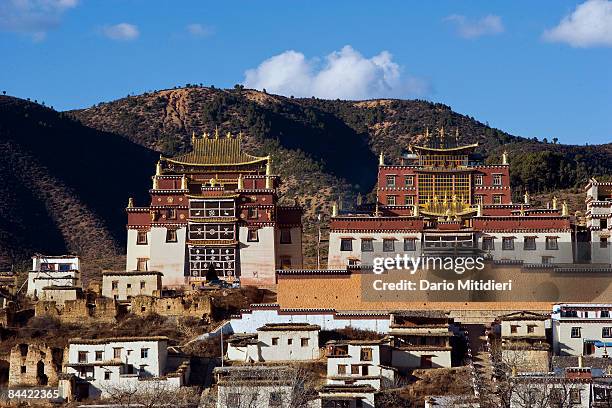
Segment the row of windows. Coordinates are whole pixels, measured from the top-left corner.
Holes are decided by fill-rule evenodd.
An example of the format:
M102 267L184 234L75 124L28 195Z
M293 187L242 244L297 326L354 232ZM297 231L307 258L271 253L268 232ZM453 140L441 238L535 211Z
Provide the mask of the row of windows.
M351 365L350 366L351 371L350 374L353 375L360 375L365 376L369 375L369 365L353 364ZM337 368L338 372L338 375L343 375L347 374L347 369L348 365L346 364L338 364Z
M397 205L402 205L399 200L399 196L395 195L386 195L386 204L390 206ZM414 205L415 196L411 195L405 195L403 205ZM500 194L494 194L492 197L493 204L502 204L504 195ZM474 195L473 199L475 205L482 204L484 203L484 195Z
M115 280L113 281L112 282L112 290L118 290L119 282L120 281ZM146 288L146 281L140 281L140 289L143 290ZM126 289L129 290L131 290L132 286L131 282L126 284Z
M523 244L523 250L536 250L537 246L536 237L524 237ZM515 237L502 237L502 250L515 250L515 242L514 244ZM559 249L557 237L546 237L545 246L546 250L557 250ZM494 237L483 237L482 246L482 250L495 250L495 244Z
M309 346L309 338L302 338L301 337L300 342L301 347L305 347ZM279 339L278 337L274 337L271 339L273 347L274 346L278 346L279 344ZM287 345L291 345L293 344L293 340L292 338L288 338L287 341Z
M386 187L394 188L399 186L396 175L386 175ZM503 184L502 174L492 174L492 186L502 186ZM407 187L413 187L415 179L413 175L409 175L404 177L404 185ZM484 179L483 175L478 174L474 176L474 186L484 186L483 178Z
M88 351L78 351L78 363L88 363L89 361L88 356L90 352ZM103 350L96 350L94 353L94 361L98 362L103 361L103 357L104 353ZM113 347L113 359L121 359L121 355L123 348L119 347ZM149 354L149 348L140 348L140 358L143 359L148 358ZM132 353L132 349L126 350L128 356Z
M257 405L258 393L247 394L243 396L243 394L234 392L227 394L227 407L254 406L261 406ZM268 403L267 407L279 407L283 406L284 394L282 391L273 391L269 393Z
M189 233L190 239L233 239L233 228L228 226L221 228L221 224L190 224ZM280 244L292 244L291 232L289 228L280 228ZM173 243L177 242L177 229L167 229L166 234L166 243ZM148 245L148 240L147 231L137 231L137 245ZM258 231L259 230L253 229L248 231L247 238L247 242L259 242Z
M602 338L612 338L612 327L602 327ZM571 338L581 338L581 327L572 327L571 330Z
M148 236L147 231L138 231L137 234L137 239L136 244L139 245L147 245L148 243ZM175 229L167 229L166 232L166 243L173 243L177 242L177 230Z
M361 238L361 252L374 252L374 239L368 238ZM383 252L394 252L396 245L396 239L392 238L384 238L383 241ZM416 238L405 238L403 241L403 251L416 251ZM353 238L341 238L340 249L342 251L353 251Z

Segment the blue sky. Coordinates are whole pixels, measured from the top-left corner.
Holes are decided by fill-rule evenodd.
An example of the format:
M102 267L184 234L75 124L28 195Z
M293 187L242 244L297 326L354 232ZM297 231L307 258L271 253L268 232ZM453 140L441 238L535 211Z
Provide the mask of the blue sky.
M448 104L455 110L517 135L560 140L564 143L612 143L612 0L570 1L391 1L381 2L337 1L329 2L246 1L62 0L0 0L0 77L0 89L14 96L36 99L61 110L85 107L133 94L190 83L228 87L240 83L288 95L354 98L395 97L428 99Z

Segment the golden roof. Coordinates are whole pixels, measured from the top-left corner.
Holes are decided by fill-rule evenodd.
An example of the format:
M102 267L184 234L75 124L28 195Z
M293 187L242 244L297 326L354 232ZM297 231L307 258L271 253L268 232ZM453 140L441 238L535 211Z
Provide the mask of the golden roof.
M163 158L161 159L172 163L203 166L221 166L230 165L251 164L268 161L270 157L258 157L244 153L241 149L241 136L232 137L230 133L220 139L217 132L214 138L211 138L206 134L201 138L192 137L192 151L188 153L171 158Z
M413 150L429 152L457 152L465 150L472 149L478 147L478 142L473 144L460 146L450 147L441 147L437 148L424 146L410 145L410 150Z

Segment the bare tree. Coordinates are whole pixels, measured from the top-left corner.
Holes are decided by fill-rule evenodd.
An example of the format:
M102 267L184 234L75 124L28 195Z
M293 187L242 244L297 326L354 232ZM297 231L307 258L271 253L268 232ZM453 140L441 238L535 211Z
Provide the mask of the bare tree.
M128 407L132 406L145 408L187 406L197 406L200 399L200 390L196 387L177 387L172 385L165 381L152 380L148 381L132 381L112 384L104 387L105 396L104 400L117 405Z

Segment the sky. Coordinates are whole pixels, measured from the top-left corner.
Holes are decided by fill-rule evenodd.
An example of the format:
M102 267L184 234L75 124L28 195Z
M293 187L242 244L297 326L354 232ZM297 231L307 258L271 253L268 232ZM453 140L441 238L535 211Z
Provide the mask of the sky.
M41 101L59 110L82 108L134 94L192 83L228 88L238 83L277 94L335 99L416 98L444 103L457 111L518 136L554 139L570 144L612 143L612 0L472 1L299 1L105 0L0 0L0 90L15 96Z

